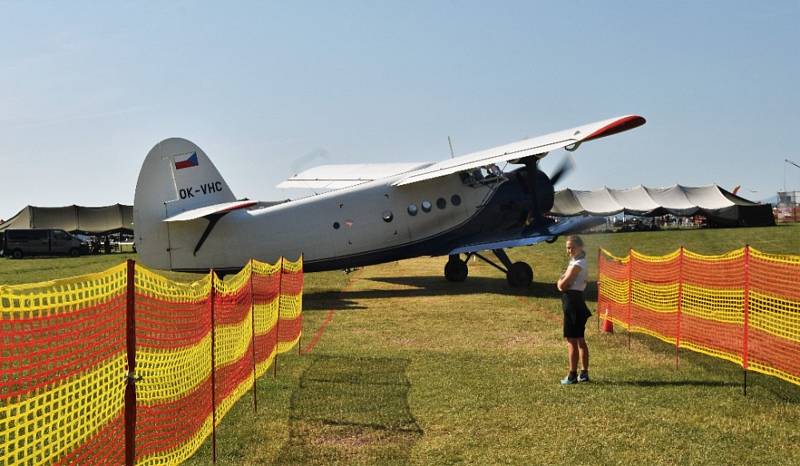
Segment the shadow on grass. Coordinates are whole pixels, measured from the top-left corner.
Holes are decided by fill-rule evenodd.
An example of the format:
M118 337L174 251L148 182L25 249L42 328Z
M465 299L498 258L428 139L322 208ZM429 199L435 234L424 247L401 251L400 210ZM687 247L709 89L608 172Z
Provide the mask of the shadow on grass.
M405 287L401 289L371 289L351 291L338 291L312 292L304 295L304 310L345 310L362 309L366 307L358 304L356 300L373 299L408 298L465 295L477 295L490 294L560 299L561 295L553 283L545 282L534 282L527 288L513 288L509 286L505 278L483 277L470 277L465 282L459 283L448 282L442 277L418 276L416 277L371 277L369 281L385 283ZM597 290L595 282L587 284L586 295L589 300L596 296Z
M729 361L699 353L686 349L680 349L680 364L689 364L710 373L715 374L715 379L724 378L728 381L699 381L695 380L679 381L633 381L616 383L620 385L646 386L690 386L729 387L744 386L744 377L742 367ZM775 377L753 372L747 372L747 389L749 394L756 390L763 390L772 395L775 399L794 404L800 403L800 387ZM675 347L660 340L645 335L633 333L631 338L655 354L671 358L675 356ZM624 332L620 332L620 336L625 336Z
M404 373L409 362L405 359L314 355L311 364L301 377L299 385L292 394L290 405L290 432L288 440L279 453L276 464L306 464L357 463L404 464L408 462L411 450L423 434L408 406L408 395L410 384Z

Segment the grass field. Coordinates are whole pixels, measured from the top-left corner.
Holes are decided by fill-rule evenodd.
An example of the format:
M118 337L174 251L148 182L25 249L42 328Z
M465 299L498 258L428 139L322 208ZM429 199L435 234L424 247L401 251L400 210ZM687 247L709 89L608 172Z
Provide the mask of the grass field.
M525 291L509 289L501 273L480 262L470 263L470 276L465 283L451 284L441 277L446 258L421 258L364 268L347 276L339 271L306 275L304 342L308 342L332 309L333 319L311 354L280 356L278 378L265 377L258 381L259 413L254 415L249 392L222 422L217 435L218 464L613 464L639 462L646 464L800 464L800 388L759 374L749 374L747 398L741 395L742 370L736 365L682 350L680 368L674 368L675 348L652 338L634 335L630 351L624 331L613 335L598 334L596 317L589 320L587 337L592 353L592 384L562 387L557 382L566 372L566 348L560 336L560 302L553 285L565 264L563 239L554 244L510 250L512 260L526 260L535 267L535 284ZM623 256L629 247L652 255L673 251L681 244L698 253L718 253L748 244L767 252L800 254L800 225L767 228L585 235L593 278L597 246ZM16 283L102 269L115 263L121 256L0 262L0 284ZM188 464L209 464L211 454L208 440Z

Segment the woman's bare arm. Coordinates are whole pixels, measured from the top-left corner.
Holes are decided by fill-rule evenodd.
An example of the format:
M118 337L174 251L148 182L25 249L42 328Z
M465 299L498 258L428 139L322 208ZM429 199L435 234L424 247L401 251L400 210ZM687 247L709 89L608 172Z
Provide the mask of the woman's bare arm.
M568 290L577 277L581 270L581 267L577 265L571 265L563 275L559 279L557 283L557 287L559 291L564 291Z

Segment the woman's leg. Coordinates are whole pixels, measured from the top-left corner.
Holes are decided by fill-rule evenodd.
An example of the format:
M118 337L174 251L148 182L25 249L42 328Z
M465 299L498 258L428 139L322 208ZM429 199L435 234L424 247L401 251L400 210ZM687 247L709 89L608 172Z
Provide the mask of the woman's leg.
M585 340L585 338L578 338L576 342L579 352L580 356L581 368L583 372L588 372L589 366L589 350ZM576 367L577 365L577 357L576 359Z
M568 351L569 369L571 375L577 373L578 360L579 356L579 338L566 338L568 346Z

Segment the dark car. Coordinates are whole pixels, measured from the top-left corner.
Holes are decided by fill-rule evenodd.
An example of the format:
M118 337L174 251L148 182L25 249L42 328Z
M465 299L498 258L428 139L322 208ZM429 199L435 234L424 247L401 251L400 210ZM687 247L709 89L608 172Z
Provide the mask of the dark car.
M5 257L19 259L27 256L42 255L68 255L74 257L80 256L85 248L81 241L63 230L57 229L10 229L5 231L2 244Z

